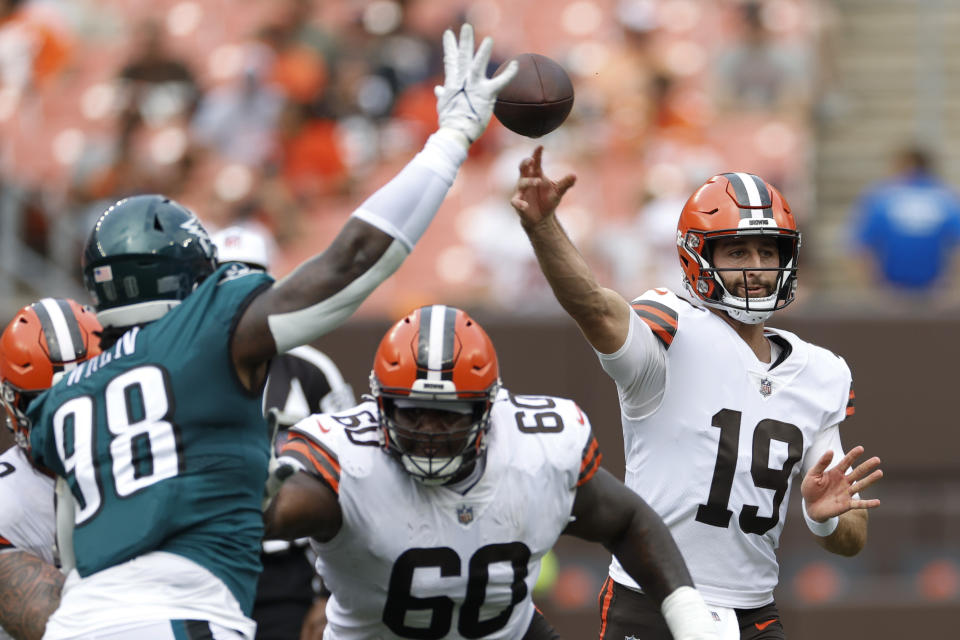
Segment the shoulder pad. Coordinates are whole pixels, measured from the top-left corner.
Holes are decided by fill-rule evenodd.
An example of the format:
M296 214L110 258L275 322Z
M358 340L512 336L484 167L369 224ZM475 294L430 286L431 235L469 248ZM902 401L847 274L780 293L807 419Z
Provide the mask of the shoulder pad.
M287 442L280 449L278 461L310 474L322 481L338 494L342 468L342 460L353 459L357 447L380 447L379 423L375 403L367 402L349 410L333 414L315 414L304 419L289 429ZM351 465L351 472L355 471L355 465Z
M229 263L226 267L220 274L218 281L218 285L255 273L264 273L264 271L260 269L255 269L247 265L240 263Z
M659 288L649 290L631 302L631 307L637 315L651 330L666 349L670 347L678 329L681 314L694 308L690 303L667 289Z
M514 452L523 452L524 463L536 467L547 464L557 469L568 477L570 487L579 486L593 476L599 467L602 457L588 417L573 401L565 398L545 396L512 395L499 396L494 417L496 428L509 432L502 435L509 439L511 448Z

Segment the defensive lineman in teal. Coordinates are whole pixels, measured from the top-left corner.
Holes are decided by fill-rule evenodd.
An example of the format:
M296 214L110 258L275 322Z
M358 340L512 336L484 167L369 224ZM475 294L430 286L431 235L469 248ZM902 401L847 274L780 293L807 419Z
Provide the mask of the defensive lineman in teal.
M235 263L215 271L215 248L194 214L159 194L122 199L99 218L86 245L83 263L84 280L104 329L101 341L103 355L64 380L30 406L32 455L67 481L73 499L60 505L74 510L72 516L57 519L73 523L76 567L66 578L60 606L47 623L44 640L108 640L253 639L256 625L249 617L257 576L262 523L260 509L270 455L260 400L271 357L330 331L348 318L376 286L396 270L425 231L452 184L472 142L481 135L490 119L496 95L516 74L515 62L493 79L485 76L493 41L487 37L475 52L472 27L464 24L458 40L450 30L443 34L445 85L436 88L439 128L395 178L378 190L353 213L331 245L279 282Z
M246 615L251 611L259 563L258 545L262 535L261 502L268 460L268 435L262 418L260 394L246 390L232 371L229 354L230 329L253 296L273 282L266 274L231 262L213 274L173 312L124 334L109 351L77 368L40 403L33 404L32 423L52 425L52 429L33 429L31 440L35 460L66 478L77 502L73 541L79 575L83 578L153 550L183 555L211 572L226 584Z

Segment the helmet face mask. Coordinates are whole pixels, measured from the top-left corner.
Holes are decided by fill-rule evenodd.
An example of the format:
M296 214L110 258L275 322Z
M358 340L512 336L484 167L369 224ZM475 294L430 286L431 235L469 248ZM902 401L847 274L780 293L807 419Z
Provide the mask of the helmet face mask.
M685 204L678 223L677 244L685 285L690 293L708 306L724 311L733 319L748 324L759 324L768 319L774 311L784 308L794 300L797 286L797 264L801 238L795 220L786 201L774 187L757 176L743 173L729 173L715 176L697 190ZM730 238L747 239L758 238L771 238L776 242L779 264L775 267L749 265L720 269L715 262L714 249L719 239ZM730 281L748 282L748 273L755 273L776 272L772 290L765 296L739 296L730 290Z
M439 304L416 310L396 324L386 335L378 348L370 380L372 393L377 402L380 416L381 440L384 450L399 461L405 471L424 484L433 485L445 484L465 477L486 454L486 435L489 429L490 411L499 388L499 371L493 344L482 328L461 310Z
M86 360L100 354L96 333L102 331L94 313L73 300L46 298L20 309L0 336L0 401L3 405L7 427L13 430L18 444L29 450L29 421L25 413L30 402L56 382L64 374Z
M479 457L487 422L487 404L484 400L464 401L424 401L415 399L383 397L382 419L385 423L387 439L386 446L399 459L407 472L427 484L441 484L453 478Z
M85 286L93 298L99 319L105 327L125 327L158 319L192 292L217 267L215 246L195 215L180 204L159 195L145 195L120 200L101 215L90 235L83 254L82 265Z

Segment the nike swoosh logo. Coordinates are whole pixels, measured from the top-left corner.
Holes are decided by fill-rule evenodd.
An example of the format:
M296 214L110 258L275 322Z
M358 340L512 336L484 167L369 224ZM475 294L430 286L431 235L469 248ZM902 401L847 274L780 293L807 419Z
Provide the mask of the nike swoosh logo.
M756 628L761 631L765 630L770 624L777 621L777 619L772 619L761 623L759 622L755 623Z

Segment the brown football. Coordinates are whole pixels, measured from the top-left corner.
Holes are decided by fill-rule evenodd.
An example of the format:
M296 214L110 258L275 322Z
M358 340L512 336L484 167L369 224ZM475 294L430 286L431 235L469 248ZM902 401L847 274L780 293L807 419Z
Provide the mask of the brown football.
M523 53L511 59L518 61L518 73L510 83L500 91L494 106L494 113L499 121L510 130L527 137L536 138L551 132L563 123L571 111L574 101L574 91L572 82L563 67L549 57L533 53ZM509 62L509 59L499 67L494 75L499 74Z

